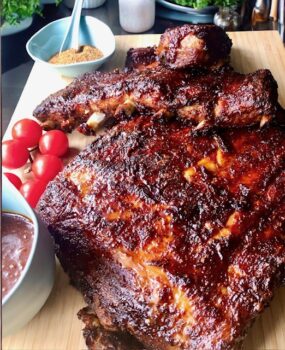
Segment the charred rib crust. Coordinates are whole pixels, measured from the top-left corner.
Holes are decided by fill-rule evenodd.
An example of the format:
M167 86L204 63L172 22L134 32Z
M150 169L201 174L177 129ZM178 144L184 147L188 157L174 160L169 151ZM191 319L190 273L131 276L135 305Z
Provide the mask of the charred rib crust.
M84 125L94 112L100 112L106 114L106 119L112 118L115 123L128 118L139 112L154 118L158 115L172 116L177 115L186 123L197 125L203 123L208 126L214 126L223 128L248 126L260 123L263 117L274 118L277 104L277 84L269 70L260 70L247 75L236 73L226 67L217 74L193 71L192 73L178 72L161 68L150 69L139 72L123 73L95 73L87 74L81 78L77 79L66 88L50 96L35 109L34 115L42 124L46 130L54 128L69 132L81 125ZM85 127L80 127L84 133L88 133Z
M154 45L153 47L139 48L132 48L128 50L126 59L125 66L127 70L131 71L135 69L137 70L141 70L151 68L153 68L159 65L159 61L157 56L156 53L156 48Z
M216 65L222 65L229 61L229 56L232 44L231 40L221 28L213 25L193 25L185 24L185 25L174 28L167 29L162 35L157 49L157 53L161 62L166 66L173 69L181 69L197 67L210 67ZM184 46L182 42L188 39Z
M48 187L38 206L39 214L48 225L56 243L58 256L65 270L83 294L90 307L107 331L130 333L148 349L189 349L213 350L230 349L245 335L246 329L269 302L275 289L285 278L284 207L285 189L284 165L285 145L284 130L274 127L220 131L220 137L226 146L221 148L216 136L192 136L190 128L177 122L149 121L142 117L123 124L98 140L78 155Z

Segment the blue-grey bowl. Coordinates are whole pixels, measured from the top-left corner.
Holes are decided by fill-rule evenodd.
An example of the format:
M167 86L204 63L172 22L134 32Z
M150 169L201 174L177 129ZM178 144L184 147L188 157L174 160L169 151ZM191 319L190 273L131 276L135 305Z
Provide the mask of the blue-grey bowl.
M23 270L18 280L8 293L2 300L2 335L6 336L17 331L32 319L45 303L53 287L55 272L55 255L52 240L45 226L38 217L20 193L8 180L3 174L2 177L2 211L14 212L21 214L27 217L33 222L34 230L34 237L29 257Z
M82 16L80 22L79 45L89 45L94 46L101 50L103 54L102 58L96 60L69 64L62 64L58 65L49 63L48 60L59 51L68 25L70 20L70 17L63 18L50 23L34 34L26 44L26 48L28 53L36 62L40 62L48 67L55 70L62 75L69 77L75 77L83 74L84 73L97 70L99 67L111 57L115 50L115 38L110 28L103 22L91 16Z

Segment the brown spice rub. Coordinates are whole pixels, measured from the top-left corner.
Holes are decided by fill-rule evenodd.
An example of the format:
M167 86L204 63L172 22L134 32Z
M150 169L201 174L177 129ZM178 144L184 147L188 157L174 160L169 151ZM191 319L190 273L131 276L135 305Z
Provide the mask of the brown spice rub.
M98 48L88 45L84 45L80 47L79 51L76 51L76 50L72 48L58 53L54 55L50 58L49 63L56 64L69 64L81 62L90 61L102 58L103 57L103 53Z

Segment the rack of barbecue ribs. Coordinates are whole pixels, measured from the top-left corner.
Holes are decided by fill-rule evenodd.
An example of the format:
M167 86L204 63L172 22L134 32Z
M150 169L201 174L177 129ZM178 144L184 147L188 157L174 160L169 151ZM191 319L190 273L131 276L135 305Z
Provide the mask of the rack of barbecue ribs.
M189 67L182 70L165 67L164 60L148 68L150 60L144 62L144 49L129 53L127 70L123 72L89 74L77 80L65 89L47 99L34 113L46 127L55 127L70 131L84 122L84 113L89 114L96 109L114 119L113 126L73 159L48 186L37 207L38 213L48 226L54 241L58 258L73 284L83 293L87 306L78 313L85 325L84 334L88 348L94 350L228 350L240 345L250 325L269 303L277 287L285 283L285 143L284 112L277 102L277 86L269 71L262 70L246 75L236 73L228 67L216 69ZM184 28L181 32L199 36L199 27L188 26L188 31ZM130 114L123 111L128 95L133 108ZM183 42L200 49L195 39L188 38ZM220 42L220 52L227 56L228 52L223 51L224 43ZM216 27L207 26L208 32L217 31ZM197 109L193 114L186 108L193 106ZM197 132L197 126L205 120L204 124Z
M138 112L154 117L162 115L171 116L176 114L184 120L194 124L198 129L213 126L223 127L248 125L266 122L276 114L277 91L277 84L268 70L259 70L251 74L246 75L237 73L229 69L225 69L218 74L199 72L189 73L161 68L155 70L151 69L141 71L108 73L94 72L76 80L63 90L48 97L35 111L35 115L46 130L57 128L67 132L71 131L76 127L85 134L91 134L97 131L97 119L98 115L113 124L131 117Z
M231 42L225 32L218 27L209 25L195 26L191 24L165 31L158 48L134 49L128 53L126 63L127 71L107 73L97 72L87 74L78 79L62 90L50 96L35 109L34 115L41 123L46 130L57 128L69 133L76 128L84 134L94 134L103 120L106 125L112 125L141 113L152 118L162 115L169 117L176 116L193 125L198 129L206 129L213 126L218 127L241 126L252 125L258 123L264 124L275 117L277 101L277 85L269 70L260 70L247 75L234 72L228 65ZM182 67L182 60L184 69L168 69L177 61L177 68ZM168 41L169 37L176 38L174 44Z

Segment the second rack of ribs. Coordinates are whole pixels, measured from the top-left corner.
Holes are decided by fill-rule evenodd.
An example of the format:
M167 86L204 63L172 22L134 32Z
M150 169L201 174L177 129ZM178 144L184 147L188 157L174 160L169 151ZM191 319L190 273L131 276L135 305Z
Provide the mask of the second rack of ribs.
M88 121L94 112L100 112L115 123L127 119L137 112L152 116L167 115L177 115L181 120L192 123L200 128L214 125L218 127L242 127L270 120L276 114L277 96L277 85L269 70L260 70L248 75L239 74L228 68L223 68L217 73L198 71L187 72L170 70L160 67L143 71L108 73L94 72L76 80L66 88L50 96L38 106L34 113L46 130L56 128L69 132L78 127L80 131L87 134L94 132Z

